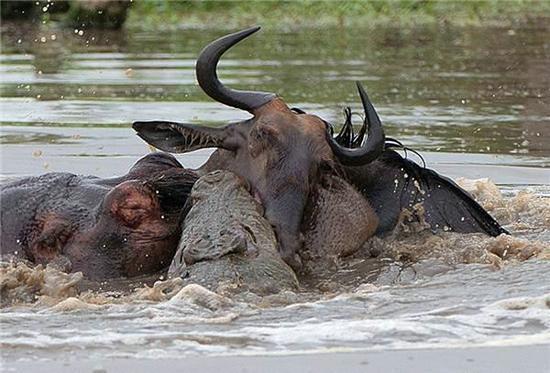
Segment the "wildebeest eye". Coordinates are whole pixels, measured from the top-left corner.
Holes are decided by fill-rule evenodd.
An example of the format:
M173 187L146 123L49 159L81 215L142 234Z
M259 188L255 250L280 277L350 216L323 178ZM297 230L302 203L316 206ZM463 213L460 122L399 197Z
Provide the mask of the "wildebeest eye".
M279 131L275 126L267 125L259 125L254 128L250 133L249 141L257 142L265 146L274 145L272 144L277 141L280 135Z
M306 112L301 109L297 108L291 108L292 111L298 114L306 114Z

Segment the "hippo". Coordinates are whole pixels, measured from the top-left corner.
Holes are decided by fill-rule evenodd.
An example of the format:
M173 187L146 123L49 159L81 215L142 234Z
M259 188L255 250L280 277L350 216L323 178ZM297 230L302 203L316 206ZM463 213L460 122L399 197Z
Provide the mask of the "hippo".
M386 137L380 119L363 86L358 82L357 87L365 114L365 120L358 134L352 133L351 110L346 111L346 123L340 133L334 138L334 126L322 118L289 106L274 93L235 90L223 85L218 79L216 69L221 56L234 45L258 31L260 27L253 27L220 38L207 45L199 55L196 66L197 81L204 92L218 102L249 112L253 117L243 121L215 127L161 120L133 122L133 127L139 137L151 145L166 152L184 153L203 148L217 148L205 163L196 171L201 176L218 169L230 171L246 179L253 196L265 207L265 216L273 227L278 241L278 250L285 261L298 272L302 267L302 260L306 239L318 243L313 254L317 256L336 251L335 255L349 254L359 249L366 240L374 235L383 236L394 229L403 210L415 208L424 212L419 219L425 220L435 232L440 229L464 233L479 232L494 236L507 232L468 194L449 179L400 155L394 148L401 145L399 141ZM356 215L360 217L357 234L340 234L333 240L335 232L349 232L350 223ZM343 201L352 209L345 214L331 214L330 209ZM326 219L322 224L330 229L315 229L321 215ZM320 197L327 191L329 198Z
M50 173L35 177L25 177L0 185L1 260L24 259L37 264L52 264L67 272L82 272L86 279L99 280L146 275L166 269L174 255L180 235L181 213L192 187L198 176L194 171L185 169L172 155L160 152L149 154L137 161L125 176L104 179L92 176L82 176L69 173Z

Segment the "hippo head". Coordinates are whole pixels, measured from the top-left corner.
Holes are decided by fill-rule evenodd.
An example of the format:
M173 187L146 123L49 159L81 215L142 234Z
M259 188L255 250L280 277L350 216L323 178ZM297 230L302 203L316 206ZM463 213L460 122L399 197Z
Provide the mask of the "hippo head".
M110 179L92 179L91 183L83 182L77 183L72 190L74 200L59 203L46 214L37 216L37 235L29 246L28 255L33 262L46 264L51 262L62 265L62 269L75 272L80 271L89 279L95 280L119 277L131 277L158 272L169 265L175 252L181 231L182 210L192 187L197 178L196 174L179 166L162 165L157 162L158 155L155 154L144 158L133 167L128 174L120 178ZM150 165L157 166L156 172L150 169ZM159 156L168 159L173 156Z
M213 147L218 148L199 171L208 172L217 169L229 170L245 178L251 186L252 192L264 205L266 217L276 232L281 254L285 261L296 269L299 265L296 253L301 244L300 226L304 209L308 200L311 188L323 172L333 170L336 162L346 165L359 165L368 163L380 156L384 146L384 135L380 121L361 86L359 90L370 123L367 140L360 146L353 148L342 147L332 136L330 125L318 117L287 106L282 99L271 93L232 90L218 80L216 68L221 55L235 44L257 31L260 27L255 27L220 38L211 43L201 52L196 65L197 79L201 88L212 98L227 105L247 111L254 116L250 119L216 128L210 128L191 124L160 121L134 123L133 127L141 138L150 144L165 151L183 153L202 148Z

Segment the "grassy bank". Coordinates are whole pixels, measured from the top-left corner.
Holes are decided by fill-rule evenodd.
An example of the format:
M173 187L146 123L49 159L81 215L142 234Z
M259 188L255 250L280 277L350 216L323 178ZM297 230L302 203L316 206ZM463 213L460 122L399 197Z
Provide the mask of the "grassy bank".
M393 23L399 25L431 24L482 25L496 24L505 26L531 22L543 18L550 18L550 0L511 0L459 1L406 0L363 1L359 0L337 1L324 0L280 1L178 1L141 0L135 1L130 11L127 27L140 29L209 28L231 29L259 23L267 27L283 29L288 28L363 25L367 23L372 25Z

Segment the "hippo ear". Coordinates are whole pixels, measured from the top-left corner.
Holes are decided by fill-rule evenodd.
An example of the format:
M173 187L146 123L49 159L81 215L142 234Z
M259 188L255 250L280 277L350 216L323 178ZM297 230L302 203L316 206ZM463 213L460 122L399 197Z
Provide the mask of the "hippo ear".
M141 121L133 123L133 128L141 138L149 144L161 150L176 153L184 153L199 149L213 147L233 150L237 147L231 141L230 131L231 125L220 128L213 128L190 124L162 121L156 121L144 122Z
M120 183L109 192L104 199L104 210L124 225L135 228L143 222L158 219L169 221L180 218L180 214L190 194L191 189L198 177L194 171L182 169L170 169L156 174L145 181L131 180Z
M118 185L114 188L105 196L103 204L105 211L124 225L135 228L145 221L149 221L151 217L160 216L161 212L158 201L154 195L154 191L149 188L145 183L135 180L129 180Z

